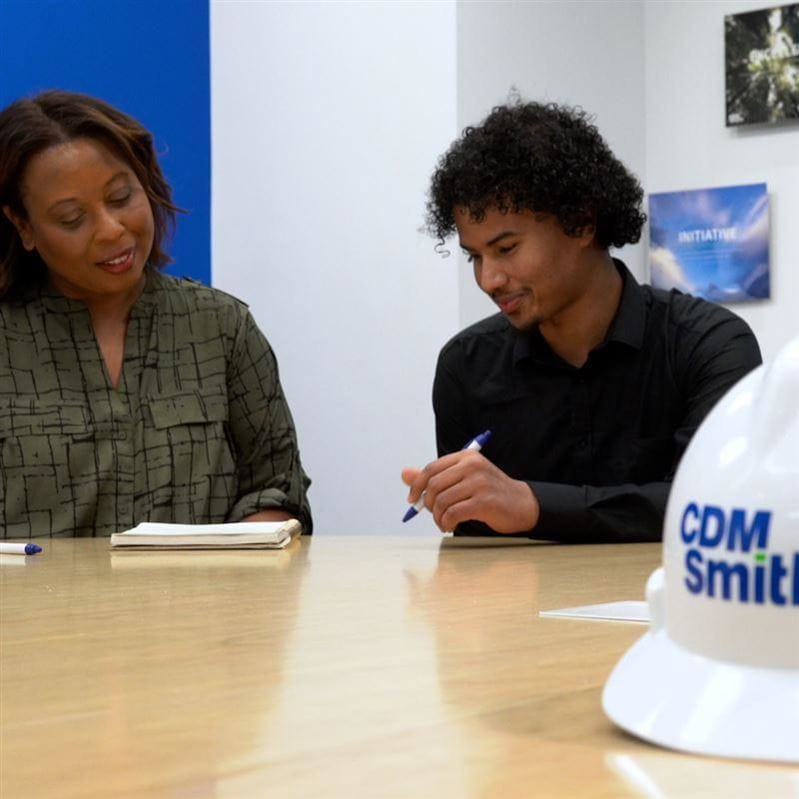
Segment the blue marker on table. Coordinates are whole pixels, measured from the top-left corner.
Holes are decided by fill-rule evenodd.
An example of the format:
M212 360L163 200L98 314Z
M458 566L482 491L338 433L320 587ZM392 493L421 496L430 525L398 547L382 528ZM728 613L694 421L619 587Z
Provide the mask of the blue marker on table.
M485 444L489 439L491 435L491 431L487 430L470 441L461 449L468 450L480 451ZM425 506L424 499L424 495L422 495L415 504L409 507L402 519L403 522L407 522L418 514Z
M42 551L41 547L35 544L29 543L20 543L0 542L0 554L10 554L31 555L36 554Z

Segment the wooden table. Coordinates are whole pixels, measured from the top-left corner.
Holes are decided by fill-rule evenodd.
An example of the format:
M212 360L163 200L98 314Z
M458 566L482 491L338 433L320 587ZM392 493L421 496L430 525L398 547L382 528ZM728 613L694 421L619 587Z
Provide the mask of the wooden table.
M172 797L179 799L239 797L454 797L797 796L799 769L723 761L669 752L630 738L608 722L600 707L601 687L617 659L644 630L643 625L537 617L538 610L642 596L645 579L661 558L657 545L566 547L528 543L468 545L435 537L352 537L317 535L280 552L110 553L106 539L45 540L45 553L30 558L3 556L0 564L2 647L0 793L3 799L47 797Z

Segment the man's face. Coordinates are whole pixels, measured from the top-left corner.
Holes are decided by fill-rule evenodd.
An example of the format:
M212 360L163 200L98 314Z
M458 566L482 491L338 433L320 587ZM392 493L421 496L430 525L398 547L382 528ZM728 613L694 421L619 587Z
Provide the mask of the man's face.
M515 328L525 330L543 323L557 323L562 314L578 301L587 289L589 267L585 254L593 239L593 231L589 230L579 236L568 236L554 217L528 211L503 213L497 210L488 210L482 222L473 221L468 209L457 207L454 215L461 245L473 265L475 278L480 288L488 294Z

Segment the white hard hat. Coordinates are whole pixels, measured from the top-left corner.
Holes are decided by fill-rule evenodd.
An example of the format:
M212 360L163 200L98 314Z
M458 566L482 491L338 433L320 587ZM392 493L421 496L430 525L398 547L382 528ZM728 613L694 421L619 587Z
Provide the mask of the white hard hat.
M685 452L672 487L665 518L663 566L651 575L647 584L651 629L623 656L604 687L603 706L608 716L627 731L653 742L678 749L721 756L799 762L799 336L784 346L770 366L761 366L739 381L706 417Z

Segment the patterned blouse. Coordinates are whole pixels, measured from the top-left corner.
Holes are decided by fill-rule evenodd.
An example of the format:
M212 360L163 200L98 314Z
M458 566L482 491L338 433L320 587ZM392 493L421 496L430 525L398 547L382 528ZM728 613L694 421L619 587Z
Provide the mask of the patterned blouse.
M244 304L227 294L189 280L177 280L150 270L143 293L131 311L119 387L111 385L85 306L45 286L18 302L0 302L0 538L27 538L41 536L106 536L145 521L192 523L234 522L261 509L282 508L298 517L309 534L312 518L305 493L310 482L302 470L292 418L280 385L275 355Z

